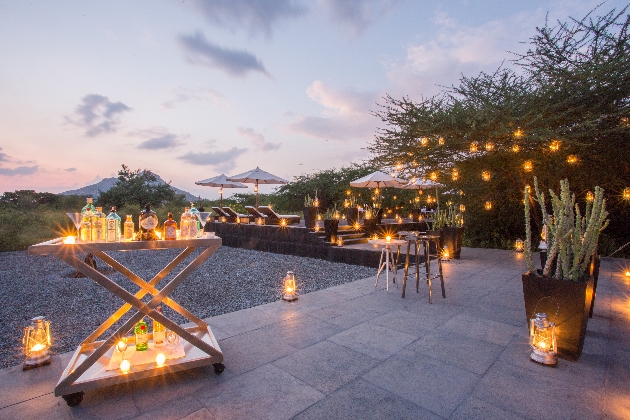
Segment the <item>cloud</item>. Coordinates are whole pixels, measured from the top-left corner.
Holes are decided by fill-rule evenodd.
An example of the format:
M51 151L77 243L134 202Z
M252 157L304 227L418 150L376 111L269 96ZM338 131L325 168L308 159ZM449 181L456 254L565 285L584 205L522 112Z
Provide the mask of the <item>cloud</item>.
M190 101L196 101L210 104L218 108L225 109L231 108L225 97L212 89L206 88L187 89L182 87L178 87L172 91L174 98L163 103L162 106L166 108L173 108L179 104Z
M291 132L325 140L345 140L360 139L364 141L373 135L378 121L368 112L376 108L375 104L380 96L374 92L359 92L350 89L340 90L330 87L320 81L316 81L307 88L306 92L310 99L324 106L323 116L301 116L294 121L286 125L286 129Z
M152 138L145 141L139 144L137 148L143 149L156 150L172 148L183 144L179 142L177 136L174 134L167 134L160 137Z
M89 137L95 137L104 133L112 133L117 131L120 121L120 116L125 112L131 111L131 108L121 102L112 103L108 97L96 94L89 94L82 99L82 103L77 106L74 115L65 117L68 122L82 128L86 129L85 135Z
M251 36L261 33L268 37L271 36L273 25L282 19L295 18L306 12L306 8L299 4L293 0L192 0L192 4L201 12L204 17L212 23L228 27L233 30L237 28L245 29Z
M5 162L10 161L10 157L6 153L0 152L0 162ZM0 150L2 150L1 147Z
M462 74L472 77L482 71L493 72L505 61L515 57L507 51L522 52L527 48L527 44L520 44L514 41L514 33L519 34L520 40L525 41L531 36L540 18L537 13L529 14L522 13L502 20L494 20L475 27L464 25L450 18L444 13L438 11L433 20L435 28L431 39L418 44L409 46L406 51L406 57L398 62L389 63L388 78L394 82L390 93L394 95L425 96L432 96L445 89L441 87L457 84Z
M69 172L74 172L78 169L77 168L72 167L70 168L63 169L66 171Z
M5 176L19 176L32 175L38 171L38 166L37 165L33 166L22 166L14 168L0 168L0 175Z
M96 175L94 179L88 182L87 185L91 185L99 183L103 178L99 176L101 175Z
M191 151L184 155L177 157L180 159L190 164L205 166L212 166L218 170L226 173L236 166L235 159L247 151L247 149L241 149L234 147L228 150L212 152L204 152L196 153Z
M248 138L251 142L258 150L263 151L272 151L277 150L281 147L281 143L275 143L267 142L262 134L257 133L251 128L238 127L237 129L238 133L244 137Z
M379 18L391 11L398 2L398 0L319 0L320 7L322 6L327 16L334 22L338 23L345 29L355 36L359 36L371 25Z
M194 35L190 36L179 35L178 40L181 47L188 53L187 60L192 64L206 66L219 69L234 77L244 77L249 71L257 71L271 77L266 70L261 62L252 54L243 50L232 50L223 48L207 41L205 37L200 31Z

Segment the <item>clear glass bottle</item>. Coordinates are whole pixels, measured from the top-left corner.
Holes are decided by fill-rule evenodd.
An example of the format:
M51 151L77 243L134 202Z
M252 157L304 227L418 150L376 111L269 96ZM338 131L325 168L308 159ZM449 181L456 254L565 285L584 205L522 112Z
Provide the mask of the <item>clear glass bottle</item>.
M180 239L189 239L190 237L190 221L191 215L188 207L185 207L185 209L184 213L182 213L180 221Z
M96 207L96 212L92 215L91 219L92 237L92 241L97 242L104 242L106 237L106 216L102 211L102 207Z
M127 241L132 241L134 238L134 232L135 228L134 223L132 219L132 215L126 215L126 220L124 224L124 240Z
M195 203L191 202L190 212L192 217L191 220L194 221L195 229L194 236L193 236L192 227L192 221L191 224L191 237L193 237L193 238L198 236L201 231L201 224L198 218L199 210L195 207Z
M148 337L149 337L147 324L143 319L138 322L134 328L135 338L135 343L136 351L146 351L148 348Z
M169 219L164 222L164 228L165 240L173 240L177 239L177 225L176 221L173 220L172 213L168 211L168 218Z
M153 341L155 346L160 346L164 344L165 336L165 331L166 329L162 324L157 321L153 320ZM162 309L160 305L156 309L160 314L162 313Z
M89 197L87 198L86 199L86 205L82 208L81 213L84 214L84 215L89 213L92 214L96 212L96 210L93 204L93 198Z
M120 232L121 218L117 215L115 206L112 206L110 212L106 218L106 242L120 242Z
M138 240L149 241L157 240L159 239L156 233L155 234L155 229L158 225L158 219L156 213L150 209L150 205L147 204L144 210L140 212L139 217L139 229L137 237Z
M80 228L80 231L81 241L86 242L90 242L92 239L92 225L90 221L91 219L91 212L88 212L83 216Z

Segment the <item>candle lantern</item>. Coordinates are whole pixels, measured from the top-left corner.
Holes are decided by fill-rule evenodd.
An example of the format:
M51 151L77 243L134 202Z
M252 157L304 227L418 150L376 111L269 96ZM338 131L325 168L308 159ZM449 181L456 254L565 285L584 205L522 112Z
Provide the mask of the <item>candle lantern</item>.
M314 229L315 234L316 233L319 232L320 228L319 225L316 224L313 229Z
M319 201L317 197L315 197L313 201L313 206L315 207L319 207Z
M530 345L533 351L530 356L530 360L538 363L555 367L557 364L557 346L555 330L555 324L549 321L546 313L536 313L534 317L530 319Z
M492 209L492 202L490 201L486 201L485 204L485 210L489 210L488 211Z
M282 227L286 227L287 225L287 220L285 219L280 219L280 226Z
M524 162L523 167L524 171L529 172L531 172L533 168L533 164L532 161L529 160Z
M567 158L567 163L572 164L576 164L578 161L578 157L575 155L569 155Z
M288 271L284 279L284 291L282 299L289 302L294 301L298 299L296 292L296 285L294 273L292 271Z
M494 144L491 142L487 142L485 145L486 152L487 151L492 151L494 148Z
M589 190L586 194L586 201L591 202L595 201L594 200L594 196L592 192L590 191Z
M459 208L462 213L466 211L466 206L464 204L460 204Z
M263 218L259 218L261 217L257 218L256 219L256 225L261 226L265 223L262 222L264 222Z
M437 181L438 177L438 173L434 171L435 172L431 172L430 177L431 180L433 181Z
M457 181L459 178L459 171L457 169L453 169L452 172L452 179L453 181Z
M490 181L491 177L491 173L488 171L482 171L482 177L483 181Z
M515 153L518 153L520 150L520 146L518 144L514 144L512 147L512 151Z
M445 141L443 137L439 137L438 140L438 145L440 145L440 146L445 144Z
M476 153L478 149L477 143L476 142L472 142L470 145L470 152L472 153Z
M515 250L518 252L523 252L524 250L524 241L520 239L517 239L515 242Z
M337 246L342 247L343 245L343 238L340 236L338 236L337 239Z
M424 137L423 136L420 140L421 145L424 146L428 145L428 138Z
M241 218L239 217L236 218L236 223L239 224L241 223Z
M450 253L448 247L445 245L443 249L441 258L445 261L449 261L450 259Z
M25 327L22 341L26 358L23 366L23 370L27 370L46 365L51 364L51 358L48 352L51 344L50 325L50 321L45 320L43 316L37 316L31 320L31 326Z
M630 187L625 187L627 188L624 188L622 196L624 200L630 200Z
M63 243L66 244L74 244L76 243L75 236L68 236L63 239Z

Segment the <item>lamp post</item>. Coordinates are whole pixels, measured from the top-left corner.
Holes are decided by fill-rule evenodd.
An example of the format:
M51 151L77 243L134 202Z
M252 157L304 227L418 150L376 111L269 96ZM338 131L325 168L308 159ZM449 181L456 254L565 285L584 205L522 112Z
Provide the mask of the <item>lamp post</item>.
M51 344L50 325L50 321L45 320L43 316L37 316L31 320L31 326L25 327L22 341L24 348L24 352L26 357L23 366L23 370L27 370L46 365L51 364L51 358L48 352Z

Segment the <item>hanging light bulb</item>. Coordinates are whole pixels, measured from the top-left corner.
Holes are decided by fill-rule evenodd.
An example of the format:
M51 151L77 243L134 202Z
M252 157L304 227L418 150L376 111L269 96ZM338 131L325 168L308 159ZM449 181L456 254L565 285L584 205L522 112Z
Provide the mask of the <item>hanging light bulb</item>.
M519 138L523 137L524 134L520 127L518 127L516 131L514 133L514 137Z
M488 152L493 150L494 148L494 144L491 142L487 142L485 145L486 152L487 150Z
M560 141L558 140L553 140L549 145L550 151L555 152L559 151L560 147Z
M439 137L438 140L438 145L440 145L440 146L445 144L445 141L443 137Z
M533 169L533 164L531 160L529 160L524 162L523 167L524 171L529 172L531 172Z
M424 137L423 136L420 140L421 145L423 146L427 146L428 144L428 138Z
M434 171L435 172L431 172L430 177L431 180L433 181L437 181L438 177L438 173Z
M457 181L459 178L459 171L457 169L453 169L452 172L452 179L453 181Z
M401 171L403 167L402 163L398 162L396 165L396 170L400 171L400 169Z
M586 201L589 202L593 202L594 200L594 196L592 192L590 191L589 190L586 194Z
M476 153L478 149L478 147L477 142L472 142L470 145L470 152L472 153Z
M488 171L482 171L482 179L487 182L488 181L490 181L491 177L491 173Z
M515 153L518 153L520 150L520 146L518 144L514 144L512 147L512 151Z
M486 201L484 206L485 210L489 210L488 211L492 209L492 202L490 201Z
M575 164L578 163L578 158L577 156L572 154L567 157L567 163L571 164Z
M622 196L624 200L630 200L630 187L625 187L623 191Z

